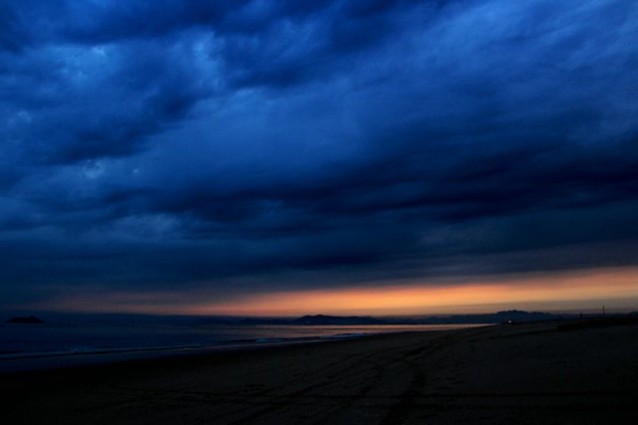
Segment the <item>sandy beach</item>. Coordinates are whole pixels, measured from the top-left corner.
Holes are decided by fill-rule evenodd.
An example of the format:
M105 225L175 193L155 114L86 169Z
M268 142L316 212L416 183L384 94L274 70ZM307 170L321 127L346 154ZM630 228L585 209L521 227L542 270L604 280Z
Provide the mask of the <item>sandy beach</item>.
M0 376L0 388L3 394L3 423L12 424L331 424L638 424L638 324L627 324L612 326L559 329L557 322L525 325L503 325L462 330L376 336L361 339L142 361Z

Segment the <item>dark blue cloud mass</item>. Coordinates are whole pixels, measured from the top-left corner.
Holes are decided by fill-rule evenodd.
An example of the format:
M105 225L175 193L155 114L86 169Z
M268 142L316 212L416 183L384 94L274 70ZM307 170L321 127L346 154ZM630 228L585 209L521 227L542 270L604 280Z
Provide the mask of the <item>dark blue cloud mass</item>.
M536 271L638 264L638 25L638 4L629 1L463 0L179 1L175 0L87 1L3 0L0 9L0 308L47 300L61 292L89 287L143 291L210 287L234 293L267 287L354 285L371 281Z

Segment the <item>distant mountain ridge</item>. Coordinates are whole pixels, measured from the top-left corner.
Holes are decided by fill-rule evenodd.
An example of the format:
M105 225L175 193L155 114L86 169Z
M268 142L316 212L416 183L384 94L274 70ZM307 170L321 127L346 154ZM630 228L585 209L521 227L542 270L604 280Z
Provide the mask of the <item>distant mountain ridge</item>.
M536 312L538 311L506 310L493 313L437 315L413 317L340 316L319 314L296 317L249 317L227 316L164 316L121 314L78 314L80 315L46 313L44 320L36 316L25 314L18 314L6 320L6 324L67 323L87 323L98 324L102 323L123 324L141 323L146 324L221 326L289 326L293 325L308 326L330 326L385 325L410 325L469 324L524 323L547 321L563 321L583 319L620 318L638 318L638 312L603 314L597 313L575 314Z
M596 314L581 315L577 314L560 314L540 312L531 312L519 310L507 310L494 313L472 314L463 314L432 316L413 318L380 318L368 316L355 316L307 315L297 318L228 318L210 317L197 319L196 323L215 325L310 325L377 325L440 324L474 324L497 323L526 323L557 320L567 320L581 318L591 318L600 316ZM629 313L621 316L634 315L638 313Z
M508 310L506 311L500 311L496 313L456 315L446 316L436 316L424 318L419 320L429 324L464 324L487 323L503 323L512 322L521 323L568 319L577 317L574 315L556 314L540 312L530 312L518 310Z
M46 323L41 319L35 316L18 316L16 317L12 317L6 321L6 323L11 324L41 324Z

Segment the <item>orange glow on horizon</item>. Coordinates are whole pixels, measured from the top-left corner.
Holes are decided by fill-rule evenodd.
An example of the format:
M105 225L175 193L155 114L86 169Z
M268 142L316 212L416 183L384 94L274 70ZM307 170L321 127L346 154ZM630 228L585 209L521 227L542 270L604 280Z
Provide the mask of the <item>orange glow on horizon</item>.
M417 283L377 287L312 290L257 294L234 303L195 308L193 313L253 315L290 315L314 313L335 314L382 314L386 315L451 313L469 311L491 311L489 306L512 306L507 308L548 305L566 309L584 307L600 307L600 301L624 300L638 307L638 270L632 269L612 272L599 270L587 273L521 278L496 282L474 282L454 285L436 286L431 283L422 286Z
M61 299L51 307L58 310L94 312L109 312L163 314L260 316L292 316L305 314L366 315L415 315L492 312L501 309L527 309L555 311L599 309L603 303L610 309L627 310L638 310L638 268L607 268L587 271L506 276L500 276L462 283L446 283L409 281L379 286L361 286L344 288L277 291L245 294L238 294L233 297L222 299L204 290L190 292L108 293L79 294L69 298Z

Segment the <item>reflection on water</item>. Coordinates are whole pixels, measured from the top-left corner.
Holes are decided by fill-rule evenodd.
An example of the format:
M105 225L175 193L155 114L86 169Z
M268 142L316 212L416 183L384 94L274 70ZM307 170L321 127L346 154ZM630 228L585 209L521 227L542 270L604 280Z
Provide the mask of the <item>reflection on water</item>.
M2 324L0 328L0 370L29 369L29 364L44 364L43 358L58 358L76 356L105 358L124 353L138 353L137 357L149 356L153 353L248 346L339 338L351 338L372 334L457 329L473 325L356 325L352 326L338 325L321 326L285 325L178 325L156 324L48 324L34 325L24 324L16 325Z

